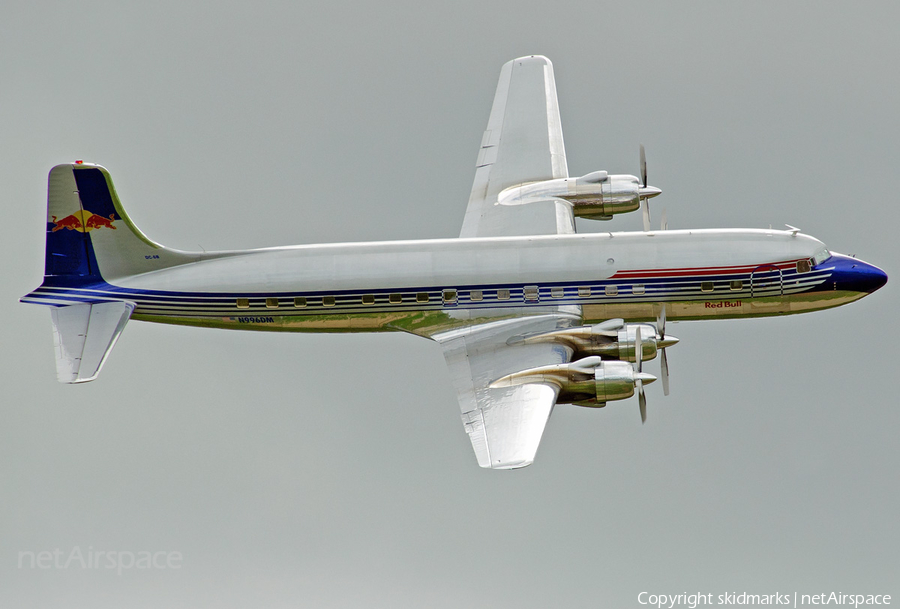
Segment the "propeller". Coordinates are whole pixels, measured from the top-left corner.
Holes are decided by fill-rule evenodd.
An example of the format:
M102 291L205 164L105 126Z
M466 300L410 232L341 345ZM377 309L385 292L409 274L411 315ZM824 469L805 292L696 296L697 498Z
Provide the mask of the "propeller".
M633 379L635 391L638 395L639 406L642 424L646 422L647 414L647 404L644 389L644 384L648 384L655 381L656 377L651 374L642 372L643 350L643 343L640 326L637 326L635 333L635 361L633 365Z
M640 162L641 186L639 189L639 194L642 212L644 231L650 231L651 227L650 224L651 220L648 199L661 194L662 190L648 185L647 178L647 170L645 150L642 143L640 146Z
M646 422L647 415L646 398L643 386L645 378L650 381L649 375L642 374L642 365L643 349L640 326L636 328L635 344L634 383L635 389L638 395L640 413L642 424Z
M640 201L643 218L643 223L644 231L649 231L651 219L650 214L649 205L646 197L641 196ZM647 186L647 172L645 150L642 143L640 146L640 166L642 185L641 191ZM645 415L645 411L642 409L642 415Z
M669 377L666 351L666 347L671 346L679 342L677 338L673 337L665 338L666 307L665 304L662 304L657 320L658 347L661 352L661 376L664 395L669 396Z
M635 375L635 379L634 383L635 389L638 394L639 406L642 424L646 422L646 399L643 387L643 381L641 377L642 359L642 342L640 326L636 327L635 348L635 362L634 367Z
M644 144L640 144L640 167L642 182L642 186L645 187L647 186L647 171L645 149L643 145Z

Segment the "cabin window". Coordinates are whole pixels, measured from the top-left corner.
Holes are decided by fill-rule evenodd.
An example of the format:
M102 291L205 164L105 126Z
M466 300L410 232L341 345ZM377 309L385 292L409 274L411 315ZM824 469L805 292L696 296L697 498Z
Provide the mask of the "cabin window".
M470 291L470 300L473 301L479 301L483 300L483 292L480 290L474 290Z
M265 303L266 301L266 307L269 308L278 308L279 304L278 298L268 297L267 297Z
M632 286L632 293L636 295L641 295L645 294L645 288L644 284L636 284Z
M425 303L429 302L429 294L426 292L419 292L416 296L416 301L419 303Z
M497 291L497 296L498 300L508 300L510 297L510 290L506 289L501 289Z
M731 280L729 286L730 286L730 290L735 291L739 291L743 289L743 284L742 280Z
M400 294L395 293L389 295L389 303L394 304L400 304L402 301L402 295Z
M307 301L305 297L295 297L294 300L294 307L297 308L303 308L307 306Z
M374 295L368 294L362 296L362 303L365 305L374 305L375 303L375 299Z
M711 292L714 290L714 286L713 282L701 282L701 291L704 292Z
M324 296L322 302L323 306L327 307L331 307L335 306L335 297L333 296Z
M608 296L613 296L618 294L618 287L614 285L607 285L605 288L605 294Z
M236 300L236 304L237 308L239 308L244 309L249 308L249 299L247 298L239 298Z
M796 267L798 273L806 273L810 272L811 268L810 262L808 259L804 259L797 262Z
M591 287L589 286L584 286L582 287L578 287L578 289L577 293L579 297L590 297L591 295Z
M457 291L452 289L443 290L443 300L444 304L455 304L457 301Z
M524 286L523 295L524 293L524 300L529 301L539 301L539 288L535 284L530 286Z
M562 287L551 287L551 297L554 298L563 298L564 296L564 288Z

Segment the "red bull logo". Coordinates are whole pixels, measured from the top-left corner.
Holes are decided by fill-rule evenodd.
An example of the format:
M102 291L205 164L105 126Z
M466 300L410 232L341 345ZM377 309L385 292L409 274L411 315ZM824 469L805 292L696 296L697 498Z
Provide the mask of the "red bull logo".
M95 229L106 228L117 230L113 223L116 219L114 214L110 214L109 218L104 217L84 210L79 210L73 214L58 220L56 216L52 216L51 221L55 224L51 231L52 233L62 229L73 230L84 233Z

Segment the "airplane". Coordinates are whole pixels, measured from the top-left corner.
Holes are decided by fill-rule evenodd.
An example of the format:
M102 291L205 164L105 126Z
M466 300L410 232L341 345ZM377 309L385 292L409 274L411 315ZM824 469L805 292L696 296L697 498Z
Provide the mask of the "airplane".
M578 177L569 177L552 63L538 55L514 59L502 67L489 120L479 148L474 181L459 238L306 245L222 252L189 252L167 248L146 237L128 217L105 167L80 161L53 167L49 175L44 279L41 285L20 301L51 307L59 382L78 383L94 380L129 320L254 331L327 332L408 332L440 344L457 393L463 423L481 468L517 469L533 463L546 423L556 403L595 407L637 396L641 421L646 421L645 385L658 379L642 366L659 355L664 394L669 394L666 350L678 341L665 333L666 320L712 320L797 314L844 305L872 293L887 282L885 271L857 259L829 251L822 242L788 225L788 230L738 229L668 230L664 218L658 230L651 230L648 200L662 191L647 184L646 159L641 146L641 177L597 171ZM642 231L576 233L575 217L602 220L641 209Z

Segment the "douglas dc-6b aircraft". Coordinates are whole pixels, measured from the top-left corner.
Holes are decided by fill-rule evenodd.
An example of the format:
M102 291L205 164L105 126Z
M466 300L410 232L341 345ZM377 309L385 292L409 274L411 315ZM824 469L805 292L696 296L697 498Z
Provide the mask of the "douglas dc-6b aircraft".
M530 55L504 64L477 160L475 178L459 238L278 247L244 251L186 252L165 248L146 237L127 216L105 168L79 161L54 167L49 175L44 283L21 301L50 306L55 336L58 380L67 384L94 380L128 320L259 331L344 332L403 331L432 339L441 345L458 395L463 424L482 468L510 469L531 465L552 408L558 403L596 407L637 395L641 420L647 419L643 385L656 380L641 365L661 353L662 388L668 394L668 369L665 350L678 340L665 334L665 321L739 318L800 313L848 304L880 288L888 278L882 270L856 259L827 251L823 243L791 226L788 231L743 229L681 230L651 230L648 201L661 191L647 184L642 148L641 178L598 171L576 178L568 174L552 64L544 57ZM642 208L644 231L576 234L574 217L603 220Z

